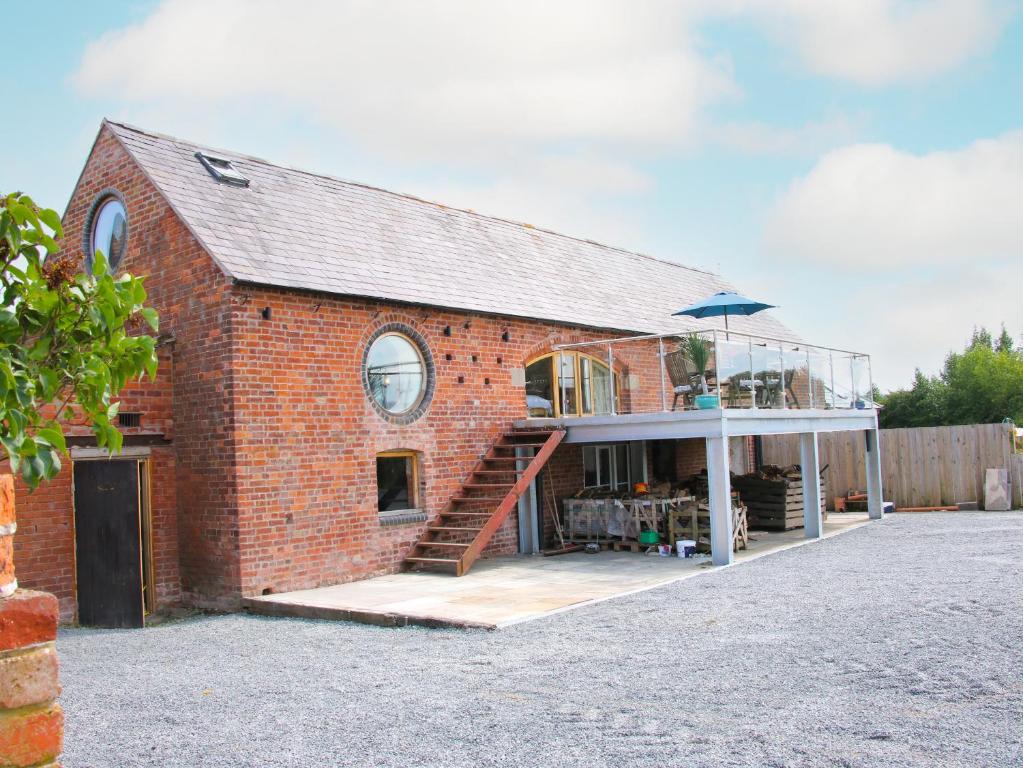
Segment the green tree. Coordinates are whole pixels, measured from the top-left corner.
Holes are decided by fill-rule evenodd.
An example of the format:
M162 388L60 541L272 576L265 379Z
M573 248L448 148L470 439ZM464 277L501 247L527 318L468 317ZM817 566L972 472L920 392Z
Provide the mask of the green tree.
M953 353L947 357L942 375L948 391L946 423L955 424L978 423L991 423L1010 418L1019 423L1023 423L1023 355L1012 349L1006 349L1000 344L1001 349L994 346L972 345L962 353Z
M158 326L156 311L144 306L146 295L141 277L110 274L104 254L95 253L91 274L79 273L80 260L69 254L59 255L56 240L63 236L59 216L52 210L39 208L28 196L16 193L0 198L0 290L4 291L0 319L0 438L14 472L19 472L31 488L55 476L61 467L61 455L67 453L62 423L67 418L80 418L92 428L98 445L119 452L123 439L114 424L118 407L115 398L129 380L156 375L155 337L141 331L148 325L155 332Z
M947 386L940 378L926 376L918 368L915 372L913 385L909 389L890 392L881 398L882 408L879 414L879 424L882 428L932 426L944 423L947 399Z
M1015 347L1014 339L1012 337L1008 332L1003 323L999 338L995 346L995 350L999 352L1013 352Z
M1023 351L1017 349L1010 334L1003 327L997 341L985 327L974 328L970 341L963 351L950 353L939 376L927 376L917 370L911 388L890 392L882 398L883 408L879 416L880 427L887 428L999 422L1007 418L1023 424Z

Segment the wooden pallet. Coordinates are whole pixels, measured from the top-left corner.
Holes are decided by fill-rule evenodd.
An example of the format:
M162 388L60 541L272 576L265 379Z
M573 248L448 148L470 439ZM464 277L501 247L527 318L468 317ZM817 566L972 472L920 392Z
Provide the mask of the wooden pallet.
M801 477L783 477L775 479L741 476L733 479L732 484L740 493L743 503L748 507L748 522L750 527L769 530L785 531L803 527L804 521L803 486ZM822 512L826 507L826 484L821 480L820 501Z
M626 551L634 553L643 553L651 549L655 549L658 545L654 544L643 544L634 540L615 540L610 542L610 548L616 552Z

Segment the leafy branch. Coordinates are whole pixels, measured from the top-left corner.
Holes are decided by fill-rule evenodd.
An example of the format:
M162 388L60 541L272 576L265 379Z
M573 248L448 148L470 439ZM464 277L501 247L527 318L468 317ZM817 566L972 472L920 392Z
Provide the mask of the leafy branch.
M112 274L103 253L95 252L91 273L79 273L80 259L59 252L57 241L62 235L61 221L55 211L38 207L27 195L16 193L0 198L0 287L3 296L0 311L0 441L7 453L12 470L20 473L30 488L57 475L66 451L63 420L73 403L95 435L97 445L118 453L123 437L114 425L118 408L117 395L129 381L157 374L156 339L140 329L159 330L157 313L145 306L146 294L141 277Z

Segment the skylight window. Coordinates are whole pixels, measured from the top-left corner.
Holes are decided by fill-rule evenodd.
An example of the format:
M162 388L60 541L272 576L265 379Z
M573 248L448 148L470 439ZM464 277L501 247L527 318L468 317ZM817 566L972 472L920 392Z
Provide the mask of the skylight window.
M219 181L238 186L246 187L249 186L249 180L237 170L229 160L200 152L196 152L196 156L213 177Z

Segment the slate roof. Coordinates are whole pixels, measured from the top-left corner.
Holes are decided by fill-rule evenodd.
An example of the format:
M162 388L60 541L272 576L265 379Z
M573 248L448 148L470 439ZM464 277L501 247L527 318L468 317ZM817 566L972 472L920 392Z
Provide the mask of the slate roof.
M735 289L715 274L617 248L360 184L275 165L266 161L192 143L108 121L107 125L222 269L237 281L552 321L648 334L712 327L717 321L671 317L672 312L721 290ZM251 182L247 189L216 181L194 155L201 150L230 160ZM730 319L731 329L787 338L795 336L767 312L756 316Z

